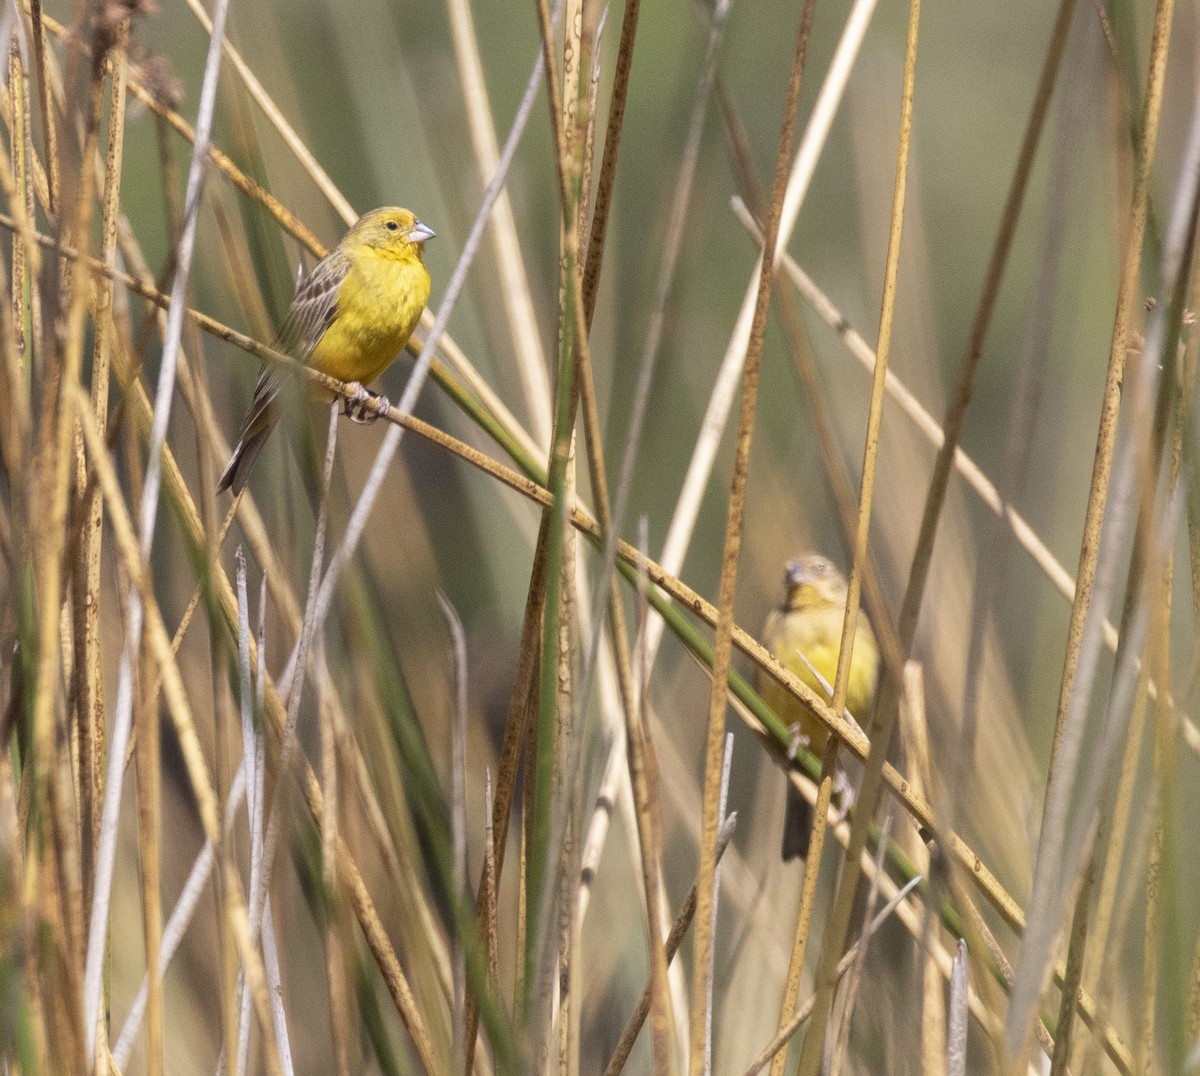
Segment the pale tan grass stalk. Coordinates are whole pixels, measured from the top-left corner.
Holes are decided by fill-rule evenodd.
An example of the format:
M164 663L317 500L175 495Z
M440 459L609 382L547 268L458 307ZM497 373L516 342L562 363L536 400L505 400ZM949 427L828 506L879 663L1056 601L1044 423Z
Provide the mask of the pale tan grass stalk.
M1173 759L1174 711L1171 691L1164 691L1156 705L1149 809L1151 832L1146 851L1145 910L1143 928L1143 959L1140 1006L1135 1044L1135 1069L1140 1072L1153 1072L1160 1055L1156 1048L1157 1006L1159 999L1164 917L1163 889L1164 857L1174 850L1166 848L1165 821L1174 799L1175 783L1175 764ZM1173 560L1169 552L1164 561L1153 560L1142 577L1143 584L1154 592L1147 656L1159 683L1169 685L1170 612ZM1177 444L1172 455L1172 479L1177 477L1177 462L1181 445Z
M547 1058L555 1004L564 1000L552 983L569 955L556 940L556 920L572 911L571 888L578 877L570 850L576 803L574 769L566 760L575 756L577 744L572 738L577 642L573 635L573 615L577 607L575 583L575 541L567 522L567 506L575 502L575 426L581 373L589 367L587 332L580 299L580 186L588 123L588 84L579 69L590 49L593 27L585 18L581 0L566 0L561 77L555 63L555 29L547 0L540 0L536 7L544 60L543 69L552 131L553 161L558 182L560 270L558 284L558 330L553 427L548 465L549 484L554 492L538 542L544 541L548 552L537 698L539 715L531 727L526 772L527 842L524 948L519 957L526 963L522 1008L526 1025L527 1055L536 1066Z
M919 877L912 880L902 889L896 890L890 897L888 904L871 920L864 927L864 935L850 947L836 966L835 973L838 979L848 972L856 960L861 946L889 915L904 908L904 899L919 882ZM767 1046L746 1071L744 1076L753 1076L762 1070L811 1015L813 1010L813 998L800 1007L790 1021ZM886 874L876 873L868 868L869 876L883 887L888 880Z
M660 924L667 914L662 873L663 843L661 829L659 775L649 723L650 677L648 643L649 607L646 595L647 582L645 572L638 572L639 616L634 683L636 696L627 713L625 742L631 788L634 794L638 831L650 970L649 989L652 1043L651 1055L656 1076L672 1076L677 1070L673 1031L675 1021L668 979L669 956L665 955L660 942ZM648 559L647 522L643 516L639 529L639 548Z
M784 201L792 186L786 165L790 156L814 2L807 0L800 16L788 85L787 101L778 145L770 203L764 226L764 249L773 253L763 258L757 277L753 313L743 355L736 364L742 371L742 392L722 559L705 756L704 787L698 873L697 923L692 975L690 1072L709 1073L708 1030L711 1026L711 997L705 995L714 960L716 843L720 822L720 795L727 684L732 647L733 610L745 504L745 493L757 404L761 356L774 273L774 254L781 236L786 238L787 228L780 232Z
M734 396L748 342L755 296L763 262L761 256L749 281L739 314L718 374L660 558L665 570L676 575L681 571ZM776 260L789 241L810 182L870 20L877 0L857 0L850 14L798 150L786 193L775 253ZM661 640L664 624L655 617L649 647L652 666Z
M642 1027L651 1009L651 997L652 985L647 982L638 1004L629 1020L603 1076L617 1076L622 1072ZM697 886L694 882L663 944L664 957L670 964L694 917L697 897ZM718 863L724 859L737 822L737 816L735 811L727 817L718 836Z
M321 839L322 859L322 879L328 914L325 924L326 965L329 991L331 1036L337 1076L350 1076L352 1069L352 1046L358 1038L358 1027L348 978L348 955L353 949L345 943L351 940L347 935L344 906L341 896L336 858L340 825L338 819L341 797L338 776L338 751L329 691L320 691L318 702L321 743L321 778L326 807L322 817ZM325 665L323 635L314 640L314 659L319 668ZM334 418L331 426L336 425L336 406L331 409ZM267 908L263 907L263 920L267 921Z
M823 753L821 777L814 806L814 823L805 864L804 877L787 971L780 1003L777 1028L780 1033L789 1025L796 1011L812 922L821 863L828 827L827 821L832 801L832 792L837 763L837 741L831 736ZM784 1041L771 1062L771 1076L783 1076L787 1065L789 1040Z
M506 190L500 193L493 211L491 231L501 292L507 316L516 361L536 443L544 448L549 442L551 419L550 406L551 390L524 259L511 202ZM485 185L498 170L499 150L469 3L465 0L449 0L450 23L473 146L481 180ZM533 82L541 83L540 59L533 74Z
M1078 666L1084 623L1089 608L1098 559L1100 533L1107 502L1123 375L1132 330L1131 321L1136 304L1152 165L1154 161L1173 6L1171 0L1158 3L1142 118L1142 139L1136 163L1127 234L1125 239L1110 352L1097 438L1097 446L1083 530L1076 594L1073 604L1050 765L1052 775L1065 730L1068 706ZM1047 785L1047 806L1056 782L1053 775Z
M48 48L43 29L42 0L30 0L31 23L39 93L38 94L48 178L47 205L50 213L56 216L59 210L61 185L59 155L57 145L57 120L51 102L51 91L47 73Z
M1120 876L1127 864L1132 848L1129 825L1144 736L1147 705L1147 675L1140 676L1131 712L1124 751L1110 815L1103 818L1092 860L1104 853L1094 914L1089 920L1089 907L1077 898L1075 916L1091 926L1086 928L1093 943L1084 956L1080 980L1085 990L1096 997L1101 988L1101 970L1107 955L1116 946L1112 933ZM1097 861L1089 864L1088 876L1100 867ZM1080 892L1091 886L1086 878ZM1064 1017L1060 1014L1059 1026L1064 1025ZM1071 948L1076 948L1074 934ZM1067 1024L1068 1039L1072 1029ZM1059 1065L1057 1052L1054 1059Z
M1069 628L1041 829L1029 906L1030 929L1018 965L1006 1027L1006 1049L1013 1058L1022 1052L1034 1014L1056 926L1060 894L1075 881L1064 875L1063 851L1071 790L1079 767L1086 707L1083 696L1090 692L1090 674L1077 679L1084 653L1090 606L1100 566L1100 541L1109 491L1124 367L1139 278L1151 169L1155 155L1173 8L1173 0L1162 0L1156 7L1141 128L1142 134L1131 197L1129 229L1123 254L1112 339L1077 576L1077 590Z
M101 672L101 651L99 633L102 506L99 490L95 488L78 508L84 518L79 554L75 569L75 638L79 653L75 681L80 715L81 766L88 776L82 783L85 890L90 895L92 854L98 835L105 718ZM128 18L119 26L112 51L108 133L102 192L102 216L99 258L108 264L114 264L124 142L125 98L125 54L129 32ZM93 321L100 328L95 334L92 359L91 400L100 425L98 431L103 437L107 419L110 354L113 340L104 327L109 323L114 288L110 281L95 287ZM156 915L158 871L145 871L147 967L154 968L162 916ZM150 1002L151 1024L161 1044L161 989L152 976ZM81 434L76 435L76 488L82 492L88 484Z
M850 1025L855 1011L861 986L867 951L874 929L873 919L879 891L879 880L884 872L884 859L891 834L893 816L889 813L881 826L878 850L869 886L864 915L864 923L853 961L847 970L842 988L841 1017L830 1065L830 1076L839 1076L846 1061L849 1042ZM964 997L963 1013L965 1026L966 1005Z
M1109 945L1102 951L1095 1019L1086 1025L1089 1035L1075 1035L1076 1046L1082 1038L1084 1048L1074 1072L1087 1073L1097 1071L1100 1053L1105 1047L1098 1032L1099 1028L1108 1026L1114 997L1124 985L1118 970L1121 954L1119 945ZM1140 869L1134 868L1127 871L1121 883L1122 892L1118 896L1109 934L1114 938L1127 936L1135 905L1144 893L1144 875ZM1138 864L1143 860L1145 847L1150 837L1150 817L1148 811L1135 815L1128 845L1134 852L1129 858ZM1119 1070L1126 1074L1135 1072L1132 1053L1127 1051L1120 1060L1113 1059Z
M222 34L222 45L235 71L255 102L283 139L288 147L347 226L353 224L358 215L336 186L289 122L238 51ZM206 33L211 37L214 31L213 22L197 0L186 0L189 8Z
M598 177L590 235L586 244L586 257L582 278L582 298L585 323L590 331L593 320L607 232L633 59L633 54L640 11L640 0L626 0L609 107L609 114L600 172Z
M164 1070L164 1020L162 978L159 970L162 932L161 881L162 839L159 710L144 697L135 704L133 737L137 767L137 826L142 894L142 924L147 974L147 1031L146 1058L147 1072L159 1076ZM99 799L98 786L94 792Z
M858 616L862 571L867 562L867 545L891 339L907 183L921 0L911 0L910 4L893 195L878 338L863 457L858 514L853 539L846 601L832 701L834 713L844 710ZM857 871L849 868L840 874L829 919L836 924L833 945L824 940L818 962L813 1020L806 1031L798 1069L801 1076L814 1076L825 1054L826 1025L832 1010L835 984L830 973L839 957L844 931L840 924L843 918L848 922L858 885ZM832 738L826 747L814 831L825 825L837 764L838 742ZM867 822L875 810L869 786L871 764L869 759L866 792L856 813L847 860L851 868L865 843ZM873 718L872 736L877 728L884 746L871 748L879 770L888 744L887 715ZM835 1075L845 1051L849 1014L832 1064ZM798 923L796 947L802 949L805 939ZM774 248L764 230L763 250ZM899 670L892 669L884 677L895 676ZM802 954L792 964L802 966ZM851 985L849 995L853 998L857 987Z
M921 1076L946 1076L946 1059L942 1046L946 1038L946 1008L941 974L930 949L935 924L932 907L927 903L921 934L918 938L921 993ZM913 785L917 793L932 801L936 798L933 789L936 778L931 765L923 665L910 659L905 669L905 688L900 715L903 741L910 760ZM901 842L909 858L922 875L930 876L930 849L913 826L902 826Z
M27 266L35 280L41 269L40 255L33 241L33 189L31 173L38 160L32 146L27 86L28 79L15 38L9 51L8 72L8 96L5 120L9 130L12 153L11 163L7 152L0 146L0 184L19 227L13 241L12 258L14 321L18 335L19 353L23 362L28 362L25 335L25 302L24 287L16 288L16 282L25 283Z
M123 562L133 584L142 593L146 618L147 639L153 658L161 668L164 692L198 805L206 836L219 851L221 835L217 820L218 810L193 722L185 688L170 648L170 641L163 624L108 452L95 430L95 417L86 394L77 385L72 394L86 442L91 465L98 477ZM261 964L250 938L246 906L241 898L240 882L230 866L223 871L227 912L263 1030L268 1043L267 1060L272 1073L279 1071L273 1046L273 1029Z
M32 712L33 768L31 772L35 801L53 810L55 773L54 727L60 705L62 680L70 674L63 668L60 647L60 619L64 613L64 555L71 487L71 467L75 415L70 400L79 383L89 291L85 275L60 266L63 291L54 293L59 306L54 315L61 320L61 332L52 353L44 360L40 424L37 435L37 454L31 465L36 476L30 491L38 490L28 518L34 539L33 564L37 582L37 661ZM59 221L62 232L83 238L85 247L93 209L93 172L83 169L70 208L70 222ZM97 64L88 83L87 110L83 119L83 160L92 159L100 121L103 81L102 68ZM67 922L82 929L81 880L75 871L66 870L59 883L72 889L64 894ZM94 1064L98 1007L84 1006L83 1027L87 1065ZM65 830L58 835L62 841L72 839Z
M424 1023L386 933L379 922L374 906L353 857L343 842L339 842L337 861L344 886L398 1011L418 1047L418 1052L430 1042ZM203 532L195 505L179 470L168 449L164 456L168 492L180 513L190 542L201 543ZM213 580L219 605L228 624L236 623L236 599L224 570L217 563ZM285 708L273 682L268 676L265 712L276 739L281 739L285 720ZM323 797L313 771L305 763L301 783L308 807L318 828L323 810ZM140 406L148 424L149 402L142 393ZM135 398L143 391L136 385Z
M610 681L602 686L602 697L617 697L626 720L626 745L636 704L623 603L608 554L619 518L615 520L609 503L608 486L590 352L585 343L590 326L614 179L637 14L637 2L627 5L617 64L617 69L595 209L582 280L583 312L576 311L576 330L579 342L578 373L590 479L597 517L605 537L606 554L594 598L595 616L588 616L584 600L580 601L581 620L591 622L589 644L580 679L577 723L583 721L599 647L603 645L601 609L607 609L610 622L608 654L600 654L600 673ZM640 863L644 886L648 879L652 886L644 891L652 938L667 920L658 868L648 869L646 855L654 856L647 846L648 835L641 812L635 814L637 834L631 833L631 853ZM588 149L594 124L596 60L587 70L594 76L588 85L576 85L576 94L582 104L586 92ZM572 744L565 770L571 774L578 772L577 756L582 740L577 738ZM670 1025L659 1006L667 1001L656 993L656 1029ZM609 730L616 729L611 706L602 706ZM656 1039L655 1057L668 1064L664 1045ZM585 33L580 50L585 62L590 43ZM647 739L643 750L652 754L652 746ZM651 947L651 962L656 961L656 946ZM580 229L585 207L580 205ZM582 190L589 189L585 175ZM581 315L587 328L577 323ZM588 292L589 271L592 291Z
M337 848L340 834L341 786L338 776L338 757L332 686L325 659L324 635L321 631L313 640L314 662L318 671L318 709L321 744L321 782L326 808L322 815L320 832L322 880L328 911L326 923L326 960L329 989L332 1037L338 1076L351 1076L351 1044L357 1037L347 973L347 955L353 947L345 945L345 921L337 865ZM314 543L313 579L319 578L320 559L323 554L330 484L337 442L339 403L335 400L330 406L324 465L321 478L319 515ZM268 827L268 842L264 850L264 879L269 878L273 851L269 842L271 834ZM280 768L285 769L287 754L286 730L285 743L280 754ZM270 899L264 888L264 901Z
M622 527L665 319L666 305L682 241L686 213L699 155L699 146L721 32L729 4L720 4L710 30L706 54L695 97L682 161L673 196L665 246L645 348L641 358L614 508L607 508L607 489L603 474L603 453L599 451L600 429L590 365L582 372L584 411L598 512L606 531L596 606L609 608L618 649L616 673L626 684L628 659L624 651L623 611L618 595L604 602L607 587L618 588L608 571L615 557L615 543ZM616 141L620 134L638 13L636 4L629 4L625 12L609 126L591 236L599 241L588 245L584 273L585 309L589 326L593 314L617 152ZM620 802L632 853L636 859L639 845L628 768L611 758L599 801ZM676 1036L681 1055L689 1035L681 966L668 968L670 989L674 999ZM581 676L581 707L588 698L597 641L603 647L599 620L592 621L592 642ZM586 846L598 862L606 835L608 813L596 811ZM613 726L614 752L624 752L628 742L623 730ZM664 893L658 895L659 931L668 929ZM605 672L606 656L601 649L601 674ZM609 774L616 783L609 787ZM602 696L606 685L601 679Z
M466 642L461 619L448 598L439 591L437 598L449 632L454 676L454 707L450 743L451 767L450 815L453 859L453 883L456 896L467 895L466 798L467 670ZM452 1017L452 1073L464 1072L466 1059L465 1038L466 1031L465 1012L466 969L463 940L456 935L452 940L451 955L453 980Z
M11 304L6 304L0 319L0 343L3 347L4 374L7 385L3 397L6 407L6 421L0 435L10 476L26 475L26 454L32 426L32 418L27 379L30 362L26 334L26 314L25 291L31 274L37 278L40 252L32 240L32 228L26 205L32 194L28 180L29 132L25 90L27 83L16 47L10 50L8 68L9 108L6 112L13 149L13 161L10 165L7 152L0 145L0 183L20 222L19 231L12 236ZM27 494L24 490L14 499L13 510L24 531L29 523L20 517L31 505ZM0 264L0 283L4 283L5 269Z

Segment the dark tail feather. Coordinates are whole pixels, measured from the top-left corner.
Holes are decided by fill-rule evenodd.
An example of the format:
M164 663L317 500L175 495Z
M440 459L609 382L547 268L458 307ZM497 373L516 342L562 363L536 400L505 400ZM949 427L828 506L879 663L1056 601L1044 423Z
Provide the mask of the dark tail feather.
M814 817L812 806L789 782L787 788L787 799L783 832L781 854L785 862L796 858L807 859L811 840Z
M224 472L217 485L217 494L229 489L235 497L241 493L245 486L251 469L266 441L271 431L271 426L250 434L237 445Z
M217 486L217 495L230 489L235 497L245 488L250 470L255 462L278 418L278 387L269 368L264 366L259 376L251 406L245 421L240 439Z

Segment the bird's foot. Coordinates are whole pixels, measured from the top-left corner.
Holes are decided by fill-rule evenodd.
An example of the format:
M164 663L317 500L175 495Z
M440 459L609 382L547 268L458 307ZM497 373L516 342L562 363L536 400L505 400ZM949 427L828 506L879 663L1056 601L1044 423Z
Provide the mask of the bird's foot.
M799 723L793 723L789 728L789 743L787 751L787 757L789 761L794 761L801 748L808 749L811 745L811 739L803 732Z
M352 395L345 398L343 413L356 423L367 424L387 415L390 409L390 402L386 397L367 389L358 382L349 382L346 387L352 390Z
M839 768L834 776L833 799L836 805L836 814L837 822L840 823L846 819L854 805L856 797L855 791L844 771Z

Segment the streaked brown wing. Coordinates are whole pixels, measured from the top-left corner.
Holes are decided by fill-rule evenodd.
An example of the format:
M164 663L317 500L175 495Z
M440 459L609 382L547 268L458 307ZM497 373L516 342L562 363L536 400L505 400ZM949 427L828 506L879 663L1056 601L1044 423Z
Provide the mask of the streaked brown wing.
M288 312L274 340L275 349L306 363L323 335L336 316L338 293L350 267L350 257L339 247L329 252L299 284ZM278 417L277 399L280 389L280 372L269 362L261 367L250 408L244 421L239 442L218 485L218 492L228 489L237 494L244 488L249 471Z
M336 315L338 292L348 272L350 264L349 256L339 247L329 252L299 284L287 314L276 336L275 348L305 363Z

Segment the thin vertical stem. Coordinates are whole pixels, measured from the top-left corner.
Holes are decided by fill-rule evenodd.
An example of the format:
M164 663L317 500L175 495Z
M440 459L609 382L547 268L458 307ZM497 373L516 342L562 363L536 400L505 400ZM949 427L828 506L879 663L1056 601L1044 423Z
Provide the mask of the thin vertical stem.
M696 934L693 964L690 1059L689 1072L705 1072L707 1029L710 1017L705 971L712 959L714 891L727 686L730 665L734 603L750 453L755 418L762 346L774 274L774 258L788 174L798 100L815 0L806 0L799 20L773 180L771 201L764 229L764 254L743 369L742 397L724 541L706 742L704 792L702 812Z

